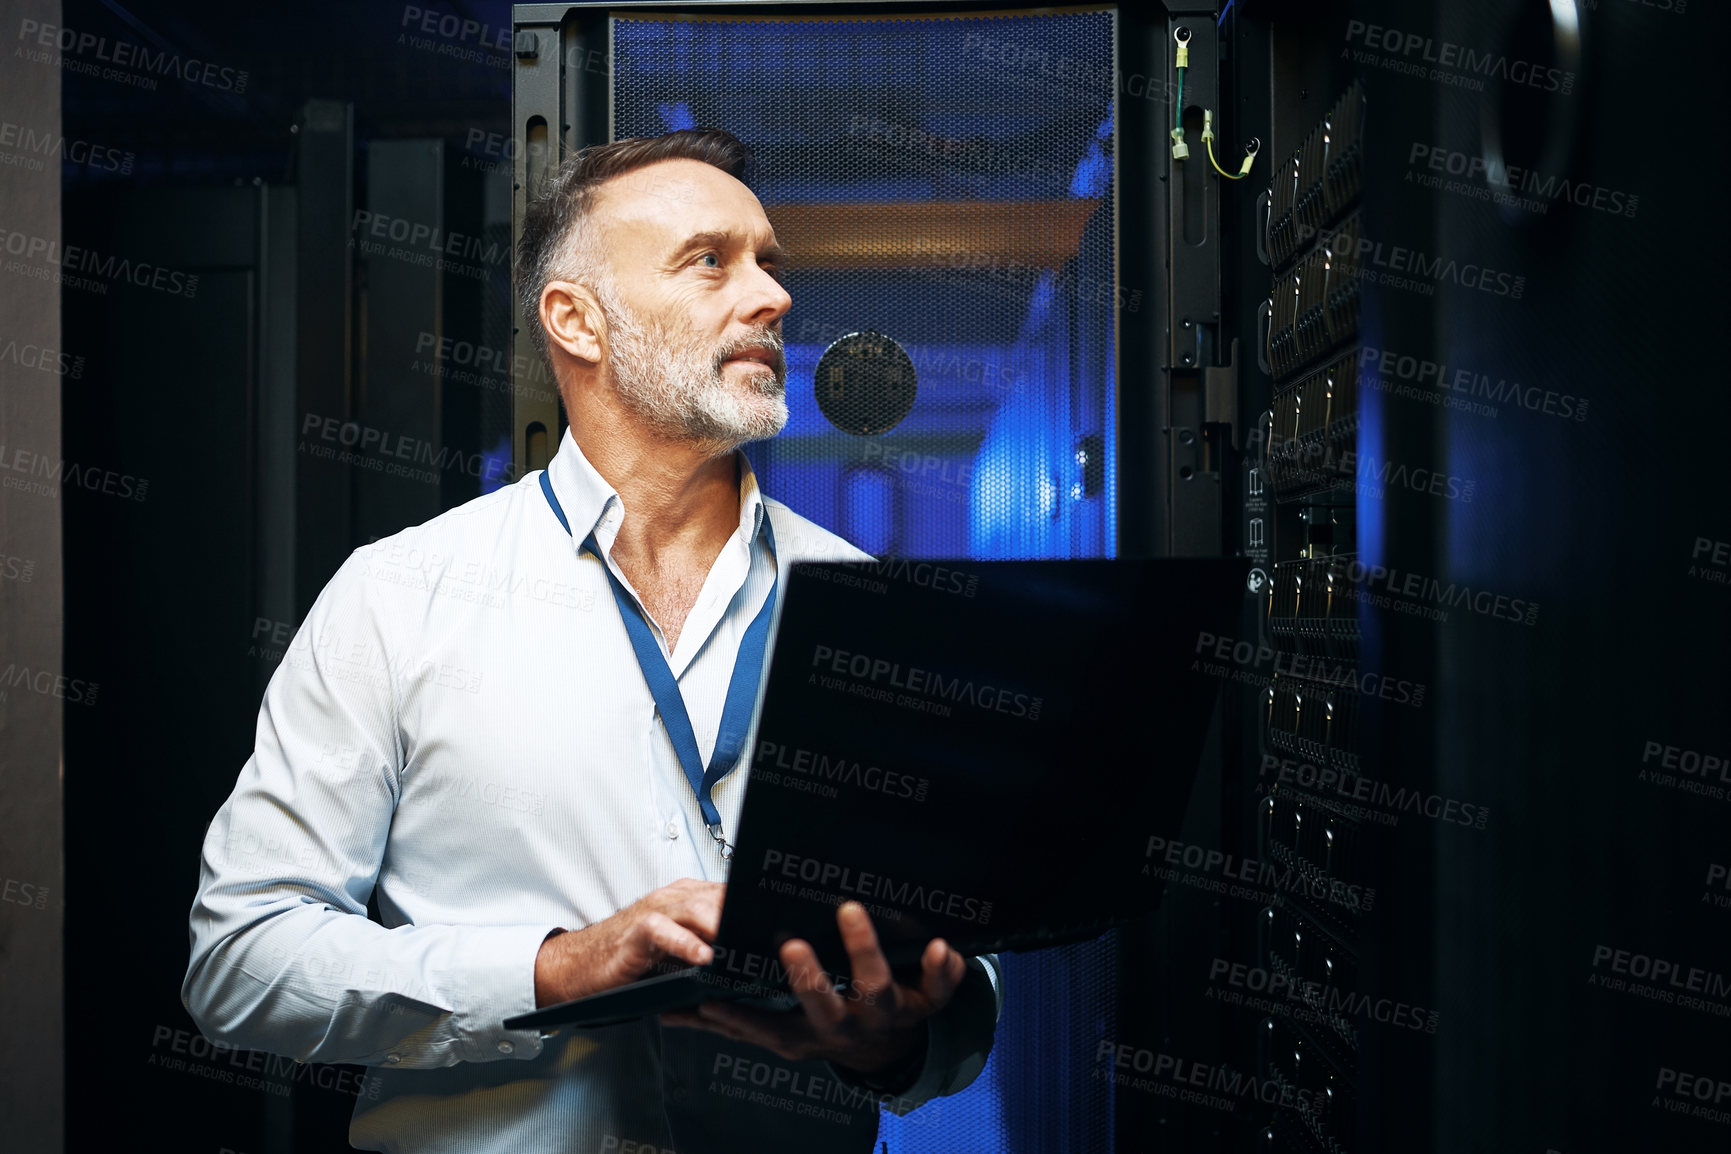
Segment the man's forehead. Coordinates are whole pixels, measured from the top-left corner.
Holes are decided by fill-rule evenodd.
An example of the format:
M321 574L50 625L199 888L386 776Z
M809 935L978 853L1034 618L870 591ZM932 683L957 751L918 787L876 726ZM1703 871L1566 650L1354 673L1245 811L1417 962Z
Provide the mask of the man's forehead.
M596 212L611 225L661 244L678 244L696 234L717 235L744 242L767 245L775 238L759 201L745 185L714 166L702 162L678 159L654 163L610 179L597 188Z

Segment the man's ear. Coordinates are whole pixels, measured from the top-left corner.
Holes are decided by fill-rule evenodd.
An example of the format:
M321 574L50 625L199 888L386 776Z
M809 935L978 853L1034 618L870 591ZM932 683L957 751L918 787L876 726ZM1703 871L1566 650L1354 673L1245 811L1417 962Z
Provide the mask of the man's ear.
M604 315L593 292L585 286L565 281L551 281L543 289L540 300L540 316L549 344L556 345L578 360L598 365L603 361L602 338Z

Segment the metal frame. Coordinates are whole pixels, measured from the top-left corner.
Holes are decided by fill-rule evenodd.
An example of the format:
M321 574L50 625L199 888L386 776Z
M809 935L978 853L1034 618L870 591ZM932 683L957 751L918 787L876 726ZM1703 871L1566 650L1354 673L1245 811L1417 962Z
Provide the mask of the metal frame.
M852 16L882 17L899 13L989 13L1015 8L998 0L964 0L939 4L928 0L867 0L831 5L783 0L688 0L684 3L578 0L564 3L519 4L513 7L513 97L512 244L515 252L530 192L565 156L587 145L610 141L612 124L609 16L617 11L668 12L697 8L831 19ZM512 334L512 441L515 476L544 466L556 450L566 419L557 400L534 400L515 385L539 361L517 298L513 275ZM1133 279L1121 273L1118 283L1152 287L1164 257L1131 263L1140 274ZM1119 521L1122 527L1126 503L1146 500L1142 489L1126 488L1121 481L1118 497ZM1124 23L1141 10L1118 4L1121 50ZM1125 393L1122 382L1133 378L1120 357L1120 406ZM1120 554L1133 555L1140 550L1127 547L1122 528L1117 544ZM1121 244L1127 215L1121 198L1118 203ZM1139 315L1148 316L1154 308L1150 302ZM1127 438L1119 436L1121 460ZM1079 8L1098 8L1112 5L1075 5Z

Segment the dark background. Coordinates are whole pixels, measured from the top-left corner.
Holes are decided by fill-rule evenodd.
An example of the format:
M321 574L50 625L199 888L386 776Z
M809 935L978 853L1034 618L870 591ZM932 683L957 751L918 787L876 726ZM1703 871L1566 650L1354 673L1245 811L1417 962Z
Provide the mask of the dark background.
M1436 3L1288 7L1239 3L1224 21L1223 103L1240 119L1223 142L1259 134L1276 163L1356 75L1374 111L1364 210L1379 235L1526 277L1520 301L1465 290L1367 293L1362 342L1587 398L1580 422L1506 406L1494 419L1365 396L1363 418L1388 455L1475 481L1470 502L1393 488L1356 506L1356 547L1367 562L1493 590L1540 606L1533 625L1457 611L1444 621L1364 608L1365 663L1428 686L1423 710L1371 709L1360 734L1367 775L1489 808L1483 831L1412 818L1366 837L1359 876L1378 889L1376 911L1358 926L1359 987L1438 1011L1435 1035L1366 1026L1349 1065L1357 1150L1725 1150L1731 1125L1656 1108L1661 1067L1731 1082L1731 1018L1590 986L1601 945L1731 975L1731 910L1711 901L1709 867L1731 864L1730 803L1644 780L1649 742L1727 757L1731 588L1710 544L1731 540L1719 441L1731 425L1723 359L1723 9L1608 0L1585 6L1579 89L1566 107L1508 85L1481 96L1354 64L1342 31L1351 18L1532 57L1550 52L1536 3ZM295 275L284 222L298 221L303 241L377 199L390 172L431 174L389 195L422 204L465 235L509 242L486 184L512 126L510 53L495 47L468 59L400 42L407 6L319 4L259 9L67 2L65 26L193 54L248 73L244 93L165 79L154 92L65 72L63 133L133 155L129 172L63 164L64 241L198 272L196 297L130 288L62 292L64 348L86 358L81 378L62 382L63 454L150 480L145 502L65 489L65 667L103 686L97 706L67 709L65 768L66 1145L82 1152L171 1135L176 1150L340 1150L352 1101L331 1078L279 1073L290 1093L264 1093L153 1065L195 1032L178 999L201 836L250 750L260 694L301 615L347 550L479 494L484 470L448 470L438 485L395 485L301 454L286 462L255 431L285 417L271 375L292 372L295 426L310 412L416 431L471 457L491 451L508 418L499 389L447 383L409 406L402 358L368 361L426 328L495 348L507 345L509 268L481 258L469 275L425 276L352 262L348 307ZM1272 1068L1260 1017L1204 999L1213 957L1254 962L1262 948L1256 910L1177 888L1155 922L1049 959L1013 958L1005 1026L963 1132L884 1131L892 1149L943 1149L1296 1150L1316 1148L1288 1111L1204 1109L1120 1090L1101 1117L1070 1117L1063 1103L1097 1072L1101 1039L1257 1072ZM1473 151L1491 125L1515 158L1640 198L1633 217L1568 204L1525 216L1406 181L1415 141ZM1261 695L1231 685L1183 840L1255 855L1266 782L1254 722ZM1265 167L1222 199L1224 341L1242 339L1238 450L1274 387L1249 353L1270 274L1253 252ZM1120 240L1129 250L1145 239L1164 131L1124 108ZM1166 481L1119 489L1120 554L1179 552L1152 527ZM1243 551L1244 472L1256 458L1223 448L1227 552ZM1133 424L1151 380L1124 374L1124 468L1164 430ZM443 4L436 11L508 29L507 4ZM1123 318L1127 348L1160 314ZM300 292L292 318L267 305Z

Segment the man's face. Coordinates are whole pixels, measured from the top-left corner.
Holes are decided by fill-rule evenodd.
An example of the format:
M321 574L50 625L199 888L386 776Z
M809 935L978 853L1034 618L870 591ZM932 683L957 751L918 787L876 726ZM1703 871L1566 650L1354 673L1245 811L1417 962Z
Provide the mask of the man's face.
M602 256L611 272L615 299L602 302L607 315L607 357L613 381L626 405L663 435L707 442L720 451L776 434L786 423L785 372L780 325L792 302L779 280L781 253L760 203L743 184L709 164L670 159L602 184L592 209Z

